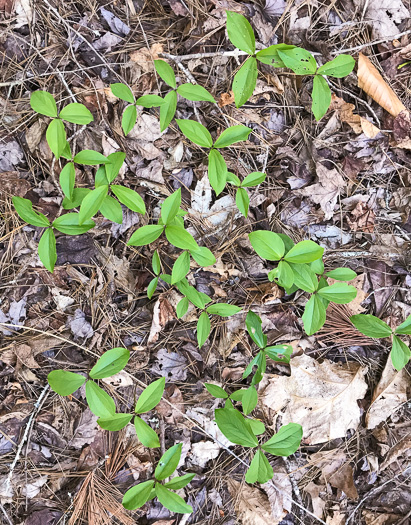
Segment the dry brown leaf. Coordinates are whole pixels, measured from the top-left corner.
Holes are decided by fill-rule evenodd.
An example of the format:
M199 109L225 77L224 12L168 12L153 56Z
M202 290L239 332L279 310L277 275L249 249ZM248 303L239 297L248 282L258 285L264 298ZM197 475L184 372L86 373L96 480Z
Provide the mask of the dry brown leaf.
M284 466L277 466L274 470L274 474L272 480L261 486L267 494L271 509L272 519L272 525L281 522L288 513L291 512L292 506L292 487L289 474L287 472Z
M408 459L409 464L409 459L411 452L411 434L407 434L390 449L384 461L381 465L381 471L385 469L389 466L401 456L405 454Z
M402 111L406 111L405 107L392 89L386 82L373 64L370 59L361 53L359 53L358 66L358 70L357 74L358 78L358 86L362 89L378 103L378 104L395 117Z
M338 97L334 94L332 95L331 109L335 110L340 120L350 125L354 132L359 134L364 133L369 138L374 138L380 131L378 127L377 127L366 119L354 113L355 105L344 101L342 98Z
M369 295L363 290L364 286L365 273L364 273L357 276L356 278L349 282L349 284L354 286L357 290L357 294L355 298L347 305L351 311L353 315L363 313L365 309L361 304Z
M323 443L333 439L345 437L348 430L357 428L359 424L361 415L357 400L363 398L367 390L367 384L363 378L368 369L356 363L341 364L326 360L321 363L306 355L293 358L290 363L291 376L275 376L267 382L262 390L261 403L276 412L283 411L282 424L292 422L301 424L304 432L303 438L306 443L313 444Z
M325 494L326 489L326 485L318 485L313 482L309 482L304 488L304 492L308 493L311 497L312 506L313 508L313 512L317 517L321 519L323 515L326 503L320 496L321 492Z
M374 391L370 407L366 416L366 428L373 429L380 423L388 418L395 410L398 406L407 401L407 390L411 385L409 374L404 369L398 372L394 369L390 357L387 362L378 385Z
M223 93L221 94L219 99L218 104L220 108L230 104L233 104L234 102L234 93L235 92L231 91L228 93Z
M386 514L388 513L381 514L377 514L367 510L362 511L362 516L365 520L365 525L393 525L399 521L397 520L401 517L397 514Z
M342 490L350 499L358 499L358 493L354 484L353 469L346 455L343 451L336 449L329 451L322 451L315 453L310 456L310 460L321 470L324 481L334 487Z

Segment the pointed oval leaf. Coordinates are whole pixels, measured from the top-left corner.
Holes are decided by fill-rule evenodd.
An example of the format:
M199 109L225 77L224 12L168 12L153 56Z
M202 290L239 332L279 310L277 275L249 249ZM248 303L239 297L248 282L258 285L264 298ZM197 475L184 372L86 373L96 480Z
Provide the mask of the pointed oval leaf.
M84 233L92 229L95 225L94 221L90 220L85 221L82 225L79 225L79 213L68 213L57 218L53 221L52 226L59 231L68 235L79 235Z
M164 100L161 96L155 95L143 95L136 100L136 105L141 106L147 108L158 107L164 104Z
M189 514L193 512L193 510L191 506L185 503L184 499L176 493L171 491L160 484L156 483L155 487L156 495L161 504L172 512L183 514Z
M101 388L97 384L90 380L86 381L86 399L89 407L92 413L102 418L109 418L116 413L116 409L115 404L113 399Z
M285 67L284 63L279 56L278 51L281 50L293 49L295 46L282 43L273 45L266 48L257 52L256 56L257 60L265 64L270 65L273 67Z
M106 218L111 221L118 224L122 224L123 218L123 211L120 203L115 199L108 194L103 201L99 209L100 213Z
M134 232L127 244L131 246L143 246L155 241L162 233L164 231L164 227L160 225L147 225L140 228Z
M252 130L246 126L242 125L234 125L236 126L231 126L224 130L219 136L215 142L214 145L215 148L222 148L230 146L235 143L247 140L249 135Z
M216 194L219 195L223 190L226 184L227 176L227 166L223 157L219 151L213 149L209 152L208 159L208 175L209 181Z
M176 80L174 72L172 68L168 63L163 60L154 60L155 68L158 74L168 85L174 89L176 88Z
M355 64L354 58L349 55L342 54L333 59L322 66L318 69L317 74L323 75L327 75L336 78L342 78L350 74L354 68Z
M119 201L132 211L142 214L146 214L146 209L145 204L142 198L139 193L127 187L119 185L111 185L110 188Z
M191 101L206 101L214 103L216 102L212 95L203 87L197 84L186 83L181 85L177 89L177 93L184 98Z
M91 191L91 192L86 195L81 204L79 214L79 225L82 225L97 213L107 195L108 190L108 186L101 186Z
M114 96L131 104L135 103L134 102L134 96L130 88L126 85L122 83L115 83L110 85L110 88Z
M203 346L209 335L211 330L211 326L210 319L207 312L202 312L198 320L197 325L197 338L199 349Z
M171 475L175 470L180 460L182 448L182 443L178 443L167 450L160 459L158 464L155 470L155 478L160 481L165 479Z
M52 95L46 91L39 90L32 93L30 99L30 105L33 110L40 114L50 117L57 117L58 113L56 103Z
M49 227L50 223L46 216L41 213L34 210L33 207L32 202L28 199L16 196L13 196L12 201L17 213L22 220L34 226L43 227Z
M325 78L319 75L315 75L313 81L313 87L311 96L312 98L312 111L317 121L318 121L326 114L329 107L331 103L331 91Z
M105 156L98 152L93 150L83 150L78 153L74 158L74 162L79 164L90 165L95 165L106 164L110 161Z
M407 317L407 319L396 328L395 333L399 334L410 335L411 333L411 315Z
M234 315L242 310L241 309L241 308L237 306L231 304L223 303L217 303L212 305L207 308L207 312L212 315L217 315L223 317L228 317Z
M185 251L177 258L174 264L172 270L171 280L171 284L175 284L182 279L189 273L190 269L190 257L189 252Z
M215 409L215 420L219 429L230 442L247 447L255 447L258 445L258 441L251 429L248 422L237 409L222 408L224 409Z
M46 139L49 146L52 152L58 160L66 147L67 140L65 128L63 122L59 119L55 119L50 122L47 128L46 135Z
M284 254L285 250L284 242L279 235L273 232L264 230L258 230L249 234L249 239L253 248L261 258L273 261L280 260Z
M310 298L305 307L304 312L302 318L304 326L304 329L307 335L312 335L316 332L321 329L325 322L326 318L326 309L323 302L321 300L316 294Z
M324 248L320 246L316 243L310 240L306 240L298 243L290 249L283 259L288 262L301 264L305 263L309 263L322 257L324 252Z
M242 397L242 399L243 413L246 415L250 414L255 408L257 405L258 399L258 395L255 387L254 386L250 386L244 393Z
M161 206L161 217L165 225L173 221L181 205L181 188L177 188L179 189L166 198Z
M247 191L243 188L241 187L237 189L236 196L236 203L237 207L243 216L246 217L248 216L248 213L250 201Z
M298 75L302 75L315 74L317 67L315 59L306 49L295 47L291 49L286 49L278 50L279 57L285 65Z
M70 200L72 199L75 182L75 170L73 162L68 162L63 168L60 173L59 178L60 185L65 196Z
M339 304L347 304L355 298L357 294L357 290L354 286L348 285L345 283L336 283L332 285L322 288L318 290L318 295L323 298L331 302Z
M208 392L214 397L220 399L226 399L229 397L227 393L223 388L217 385L210 383L205 383L205 386Z
M215 257L209 249L205 247L198 247L200 248L196 251L190 251L191 255L196 262L198 264L203 267L213 266L216 262L216 258Z
M137 118L137 110L135 105L129 105L124 111L122 117L122 128L125 136L127 136L135 126Z
M232 11L226 11L227 17L227 32L230 42L237 48L251 55L255 54L255 35L250 23L243 15Z
M262 446L262 449L276 456L288 456L296 452L300 445L303 435L303 429L301 425L296 423L290 423L281 427L279 431Z
M205 126L198 122L194 120L186 119L175 119L181 131L185 136L187 138L194 143L202 147L211 148L213 143L211 135Z
M263 182L266 178L266 174L261 172L253 172L251 173L245 177L241 184L242 187L253 187L258 185Z
M250 309L246 317L246 327L247 331L251 338L257 345L261 349L265 348L267 340L266 336L262 333L262 321L260 317L252 311Z
M154 480L150 480L139 484L133 487L126 492L123 498L122 503L125 508L129 510L133 510L141 507L149 500L152 490L154 486Z
M130 423L132 416L131 414L127 414L117 413L119 414L114 414L109 417L101 418L98 419L97 422L102 429L112 431L118 431L126 427L128 423Z
M187 312L188 311L189 303L188 299L185 297L179 301L179 302L176 307L176 314L178 319L182 318Z
M161 272L161 263L159 255L158 250L155 250L152 257L152 268L154 273L158 276Z
M234 76L232 88L233 89L236 107L238 108L245 104L252 95L256 86L256 82L258 74L257 63L256 59L253 57L248 58Z
M357 276L356 272L355 272L349 268L340 267L342 268L337 268L326 273L326 276L334 279L340 281L350 281L357 277Z
M321 258L311 262L310 265L311 270L316 274L322 276L324 272L324 264Z
M277 345L266 347L264 351L266 356L276 362L282 362L289 363L290 361L291 355L293 351L293 347L291 345L287 345Z
M196 475L195 473L191 473L184 475L175 477L168 482L164 484L164 487L166 487L173 490L178 490L188 485Z
M402 370L408 363L410 359L411 355L410 349L401 339L394 335L393 338L393 343L391 353L391 358L394 368L398 371Z
M126 156L125 152L118 151L120 152L115 152L110 154L107 158L109 162L105 166L105 171L108 182L111 183L117 176L125 160Z
M51 389L58 394L62 396L67 396L72 394L82 386L86 382L86 377L82 376L82 375L64 370L54 370L48 374L47 379Z
M59 116L62 119L68 122L80 125L86 125L94 120L92 113L86 108L86 106L80 103L70 103L61 110Z
M252 484L257 482L263 484L270 480L274 474L273 469L270 464L268 460L264 454L261 450L257 450L254 456L246 473L245 478L246 482Z
M145 447L150 448L160 448L160 443L159 438L156 432L144 421L139 417L135 416L134 420L134 424L137 436L140 441Z
M291 288L294 282L294 273L290 265L285 261L281 260L278 265L277 269L277 273L276 277L279 285L285 288Z
M363 334L369 337L374 338L383 338L390 337L392 333L391 328L385 322L381 320L377 317L369 314L359 314L350 317L350 320L357 329Z
M128 349L119 347L107 351L99 358L97 362L91 370L89 374L92 379L103 379L114 375L124 369L130 357L130 353Z
M151 299L153 295L157 288L159 278L157 276L156 278L152 279L149 284L147 288L147 295L148 299Z
M177 95L175 91L170 91L164 98L164 103L160 107L160 131L163 132L168 127L172 120L175 114L177 105Z
M165 384L165 378L163 377L153 382L144 389L136 403L135 410L136 414L141 414L149 411L153 409L161 400L162 396L164 392Z
M252 419L247 419L248 424L249 424L252 431L256 436L263 434L266 431L265 426L263 422L258 420Z
M91 189L87 188L74 188L73 193L72 199L64 198L62 203L63 209L68 210L75 208L76 208L81 205L82 202L86 195L92 191Z
M299 288L305 291L310 293L314 293L317 289L319 285L318 279L316 274L312 270L309 265L305 264L297 264L289 263L293 271L294 275L294 284Z
M165 231L166 237L169 242L174 246L183 250L198 251L199 247L197 243L190 233L183 228L172 224L166 226Z
M38 253L40 260L45 267L53 274L55 264L57 260L56 241L54 233L52 228L47 228L44 232L41 237L38 246Z

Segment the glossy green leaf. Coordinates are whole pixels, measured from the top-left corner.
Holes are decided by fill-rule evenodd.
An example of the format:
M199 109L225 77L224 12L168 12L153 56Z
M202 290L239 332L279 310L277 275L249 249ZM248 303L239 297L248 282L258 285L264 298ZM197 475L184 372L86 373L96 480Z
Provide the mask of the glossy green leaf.
M147 295L148 299L151 299L153 295L157 288L159 278L157 276L156 278L152 279L149 284L147 288Z
M115 414L116 410L115 404L113 399L101 388L93 381L90 380L86 382L86 399L90 409L92 413L102 418L108 418Z
M264 454L261 450L257 450L245 475L246 482L252 484L257 482L263 484L272 479L274 474L273 469L270 464L268 460Z
M398 371L402 370L408 363L411 357L411 353L410 349L401 339L394 335L393 338L393 343L391 353L391 358L394 368Z
M250 201L247 191L243 188L241 188L241 187L237 189L236 196L236 203L237 207L243 216L246 217L248 216L248 213Z
M154 60L155 68L158 74L168 85L174 89L176 88L176 80L174 72L172 68L168 63L163 60Z
M109 162L105 166L105 170L108 182L111 183L117 176L125 160L126 156L124 152L119 151L110 154L107 158Z
M331 91L325 78L319 75L315 75L313 81L313 87L311 96L312 98L312 111L317 121L318 121L326 114L329 107L331 103Z
M236 107L238 108L245 104L252 95L256 86L256 82L258 74L257 63L255 57L251 57L245 61L239 70L235 75L233 80L232 89L233 89Z
M68 162L63 168L60 173L59 178L60 185L64 194L69 200L72 199L75 182L75 170L73 162Z
M340 267L342 268L337 268L326 273L326 276L334 279L340 281L350 281L356 278L357 276L356 272L348 268Z
M290 265L285 261L281 260L278 265L277 270L277 280L279 285L285 288L291 288L294 282L294 273Z
M46 135L46 139L49 146L52 152L57 159L60 158L62 153L65 148L67 140L65 128L63 122L59 119L55 119L50 122L47 128Z
M155 478L160 481L165 479L171 475L176 469L180 460L182 447L182 443L178 443L167 450L160 459L158 464L155 470Z
M165 384L165 378L161 376L161 378L153 382L145 388L139 397L136 404L135 409L135 414L140 414L145 413L153 409L161 400L162 396L164 392Z
M45 267L53 274L55 264L57 259L56 245L56 241L54 233L52 229L48 227L43 233L38 244L38 253L40 260Z
M124 369L130 357L130 352L126 348L118 347L107 351L99 358L97 362L91 370L89 374L92 379L103 379L114 375Z
M217 303L212 305L211 305L207 308L207 312L212 315L217 315L223 317L228 317L234 315L242 310L241 309L241 308L237 306L231 304L223 303Z
M86 382L86 377L79 374L64 370L53 370L48 374L47 379L51 389L58 394L62 396L67 396L72 394L82 386Z
M71 161L72 159L72 155L70 145L68 141L66 141L65 148L64 146L63 150L61 154L61 157L67 160Z
M156 495L161 504L172 512L183 514L189 514L193 512L193 510L191 506L185 503L184 499L176 493L171 491L160 484L156 483L155 487Z
M279 44L273 45L266 48L257 52L256 56L257 60L265 64L270 65L273 67L285 67L284 63L281 59L278 53L279 50L285 50L292 49L296 46L281 43Z
M391 328L385 322L381 320L377 317L369 314L359 314L350 317L350 320L357 329L363 334L369 337L374 338L383 338L390 337L392 333Z
M320 297L317 295L313 295L306 304L302 318L304 329L307 335L312 335L318 331L322 328L325 322L326 318L326 308Z
M294 284L299 288L305 291L310 293L314 293L317 289L319 285L317 276L311 269L309 265L305 264L295 264L289 263L292 269L294 274Z
M91 192L86 195L81 204L79 214L79 225L82 225L97 213L107 195L108 190L108 186L101 186L91 191Z
M252 419L247 419L248 424L249 424L252 431L256 436L263 434L265 431L265 426L263 422L258 420Z
M171 122L175 114L177 105L177 95L175 91L170 91L164 98L164 104L160 106L160 128L161 132L165 131Z
M355 298L357 294L357 290L354 286L348 285L345 283L336 283L332 285L322 288L318 290L318 295L323 298L331 302L339 304L347 304Z
M133 510L141 507L149 500L155 481L153 480L149 480L134 486L128 490L125 494L123 498L122 503L125 508L129 510Z
M64 198L62 204L63 209L68 210L79 207L81 203L87 194L90 193L91 189L87 188L74 188L73 193L72 199Z
M226 11L227 15L227 32L230 42L237 48L251 55L255 54L255 35L250 23L243 15L232 11Z
M407 319L396 328L395 333L399 334L410 335L411 333L411 315L407 317Z
M325 75L330 76L336 78L342 78L350 74L354 68L355 64L354 58L349 55L342 54L320 67L317 72L318 75Z
M163 98L161 96L155 95L143 95L136 100L136 104L137 106L141 106L147 108L158 107L162 106L165 102Z
M62 109L59 115L60 118L68 122L80 125L86 125L94 120L92 113L88 110L86 106L80 103L70 103Z
M230 172L227 172L226 178L227 182L236 186L240 186L241 184L241 182L237 175L234 174Z
M188 100L193 101L206 101L214 103L216 102L213 96L203 87L197 84L186 83L181 85L177 88L177 93L181 96Z
M249 239L253 248L261 258L273 261L280 260L284 254L285 248L284 243L279 235L273 232L264 230L258 230L249 234Z
M134 232L127 244L131 246L143 246L155 241L162 233L164 231L164 227L160 225L147 225L140 228Z
M142 214L146 214L146 209L144 201L139 193L127 187L119 185L111 185L110 188L113 193L118 199L119 201L132 211Z
M103 418L99 418L97 422L102 429L112 431L118 431L126 427L133 417L132 414L126 414L119 413Z
M42 227L46 227L50 226L50 223L46 216L43 214L34 210L33 207L32 202L28 199L16 196L13 196L12 201L17 213L22 220L34 226Z
M171 279L171 284L175 284L182 279L189 273L190 269L190 255L188 251L184 251L177 259L174 263L172 270Z
M212 252L207 248L205 247L199 247L199 249L195 251L190 251L191 255L196 262L198 264L203 267L206 267L214 265L216 263L216 259Z
M290 362L291 354L293 353L293 349L291 345L287 345L283 344L284 345L278 345L270 346L266 347L264 351L267 357L276 362L281 362L288 363Z
M186 119L175 119L181 131L185 136L187 138L194 143L202 147L210 148L213 144L211 135L205 126L198 122L194 120Z
M242 125L235 125L229 127L222 132L217 139L214 144L214 148L222 148L230 146L235 143L247 140L249 135L252 130L246 126Z
M181 188L180 188L166 198L161 206L161 217L164 224L168 224L172 222L176 216L177 213L181 205Z
M164 484L164 487L166 487L173 490L178 490L188 485L196 475L195 473L190 473L185 475L172 478L171 480Z
M291 248L289 252L285 255L284 259L290 263L296 263L300 264L305 263L309 263L322 257L325 249L314 242L310 240L306 240L296 244L295 246Z
M136 416L134 419L134 424L137 436L140 441L145 447L150 448L160 448L160 443L159 438L156 432L144 421L140 417Z
M254 187L258 185L263 182L266 178L266 174L261 172L253 172L251 173L245 177L241 184L242 187Z
M183 250L198 251L199 247L195 240L190 233L183 228L172 224L166 226L165 230L165 234L168 241L174 246Z
M137 118L137 110L135 105L129 105L124 111L122 117L122 123L121 123L124 135L127 136L135 126Z
M229 397L225 390L219 386L211 383L205 383L205 386L208 392L214 397L220 399L226 399Z
M98 152L93 150L83 150L78 153L74 158L74 162L79 164L88 165L95 165L106 164L110 161L105 156Z
M225 188L227 175L227 166L223 157L219 151L213 149L209 152L208 159L208 177L211 185L217 195L219 195L223 190Z
M288 456L296 452L300 445L303 435L303 429L301 425L296 423L289 423L288 425L282 426L278 432L262 445L262 449L271 454L278 456Z
M197 325L197 338L199 349L203 346L209 335L211 330L211 326L210 319L207 312L202 312L198 320Z
M262 329L262 321L260 317L252 311L250 309L246 317L246 329L252 340L256 343L258 347L262 349L266 347L267 341L267 337L263 334Z
M243 414L247 415L253 411L257 405L258 400L258 396L256 388L254 386L250 386L244 393L242 397Z
M155 275L159 275L161 272L161 263L158 251L156 250L155 250L152 257L152 268Z
M188 298L184 297L179 302L176 307L176 312L178 320L179 319L181 318L187 313L189 305L189 301Z
M219 429L230 442L247 447L256 447L258 444L258 440L252 431L248 422L242 415L240 412L235 409L224 408L215 410L215 420Z
M311 262L309 266L314 273L318 275L323 275L324 271L324 264L322 259L321 258Z
M103 201L103 202L99 209L100 213L106 218L111 221L118 224L122 224L123 218L123 211L120 203L115 199L111 196L107 195Z
M315 74L317 67L315 59L306 49L295 47L291 49L278 50L279 57L285 65L298 75L302 75Z
M85 221L82 225L79 225L79 213L68 213L57 218L53 221L52 226L59 231L68 235L79 235L85 233L94 227L95 225L94 221L90 220Z
M56 103L52 95L46 91L39 90L32 93L30 99L30 105L33 110L40 114L50 117L57 117L58 113Z
M135 99L133 94L130 88L124 84L122 83L115 83L110 85L111 90L114 96L131 104L133 104Z

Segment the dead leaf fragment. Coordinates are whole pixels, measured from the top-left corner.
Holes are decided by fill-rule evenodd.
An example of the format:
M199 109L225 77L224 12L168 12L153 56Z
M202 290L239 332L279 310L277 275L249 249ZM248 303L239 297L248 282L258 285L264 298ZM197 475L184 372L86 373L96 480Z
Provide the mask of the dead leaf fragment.
M290 360L291 376L275 376L266 383L266 387L262 392L261 400L262 404L277 412L282 411L282 424L293 422L301 424L304 431L303 440L310 444L323 443L333 439L345 437L348 430L358 428L361 412L356 400L363 398L368 388L364 378L367 368L355 363L342 364L326 360L320 363L305 354Z
M358 86L362 89L378 103L378 104L395 117L402 111L406 111L406 108L389 85L385 81L377 69L372 63L368 57L360 53L358 63Z
M310 460L321 470L324 481L334 487L340 489L351 499L358 499L358 493L354 484L353 469L345 453L337 448L331 451L321 451L311 455Z
M219 99L218 104L220 108L230 104L233 104L234 102L234 93L235 92L231 91L228 93L223 93L221 94Z
M338 97L334 94L332 94L331 108L337 112L338 117L341 121L347 123L352 128L354 132L359 134L364 133L369 138L375 138L380 131L379 128L366 119L354 113L355 105L344 101L342 98Z
M267 496L258 489L242 484L232 479L228 479L228 489L234 501L234 507L239 521L248 525L275 525L279 523L278 521L273 521L270 504Z

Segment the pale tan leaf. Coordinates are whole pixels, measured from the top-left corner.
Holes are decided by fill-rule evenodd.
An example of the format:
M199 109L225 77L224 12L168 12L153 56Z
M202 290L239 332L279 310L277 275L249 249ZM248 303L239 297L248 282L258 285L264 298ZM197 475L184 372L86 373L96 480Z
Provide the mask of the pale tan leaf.
M274 474L272 480L262 485L262 487L266 493L270 504L273 524L281 522L286 515L291 512L292 506L292 485L288 474L284 466L279 466L274 469Z
M389 450L386 456L384 461L381 465L381 470L385 469L389 466L401 456L405 455L408 459L408 461L405 460L404 463L409 463L409 459L411 452L410 447L411 449L411 434L407 434L402 438Z
M354 484L353 469L346 455L342 450L335 449L330 451L320 451L311 455L310 460L315 466L321 470L324 482L328 483L332 486L340 489L351 499L358 499L358 493Z
M387 419L395 410L398 406L407 401L407 390L411 384L409 375L404 369L398 372L394 369L390 357L388 359L380 380L376 388L373 393L371 404L366 416L366 426L369 430L375 428L378 424Z
M403 104L392 89L386 82L368 57L367 57L361 53L359 55L357 77L358 75L358 86L362 89L378 103L382 107L392 115L397 116L402 111L407 110Z
M364 379L367 368L355 363L343 364L325 360L321 363L306 355L293 358L290 363L291 376L275 376L266 383L266 387L262 389L261 400L262 404L277 412L282 411L282 424L292 422L302 424L304 434L303 439L306 443L313 444L323 443L333 439L345 437L348 430L357 428L359 424L361 415L357 400L363 398L367 390L367 385Z
M347 123L352 128L355 133L364 133L369 138L374 138L380 131L378 127L377 127L366 119L354 113L355 105L344 101L343 99L338 97L334 94L332 94L331 108L337 112L338 117L341 121Z
M311 497L312 506L313 508L313 512L315 516L321 519L323 516L324 510L326 505L326 501L320 497L321 492L326 496L326 485L318 485L314 482L310 482L304 488L304 492L308 493Z

